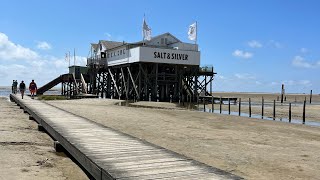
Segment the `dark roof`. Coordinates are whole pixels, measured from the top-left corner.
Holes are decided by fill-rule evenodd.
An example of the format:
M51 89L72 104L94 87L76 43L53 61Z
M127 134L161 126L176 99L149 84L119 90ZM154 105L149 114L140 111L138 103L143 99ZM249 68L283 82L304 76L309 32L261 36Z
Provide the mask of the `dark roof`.
M91 43L92 48L95 50L97 50L99 46L97 45L99 44Z
M151 38L151 40L149 41L151 41L165 35L167 35L171 36L179 42L182 42L180 40L171 34L172 33L166 32L168 33L164 33ZM131 44L139 44L145 42L143 41L140 41L136 42Z
M100 40L99 43L100 43L105 47L107 48L105 49L112 49L116 47L121 46L125 44L124 42L109 41L105 40Z

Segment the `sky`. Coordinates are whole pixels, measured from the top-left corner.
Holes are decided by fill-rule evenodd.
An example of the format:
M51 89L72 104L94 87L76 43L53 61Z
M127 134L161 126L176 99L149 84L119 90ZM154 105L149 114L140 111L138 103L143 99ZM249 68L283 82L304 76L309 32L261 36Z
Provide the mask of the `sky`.
M184 42L194 43L187 38L188 26L197 21L198 25L197 40L201 54L201 66L213 65L216 73L213 85L213 91L250 92L281 92L281 84L285 85L286 93L297 93L320 93L320 23L318 19L320 15L320 1L314 0L262 0L258 1L246 0L208 0L198 1L176 0L163 0L159 1L141 0L132 1L126 0L119 1L97 0L70 0L66 1L60 0L51 1L47 0L31 0L27 1L9 0L2 0L0 10L0 86L10 86L13 79L22 80L29 82L33 79L41 86L60 75L68 72L68 63L65 59L65 53L69 52L73 53L75 48L77 65L85 65L90 48L90 43L96 43L100 40L135 42L142 40L142 24L144 14L153 36L168 32Z

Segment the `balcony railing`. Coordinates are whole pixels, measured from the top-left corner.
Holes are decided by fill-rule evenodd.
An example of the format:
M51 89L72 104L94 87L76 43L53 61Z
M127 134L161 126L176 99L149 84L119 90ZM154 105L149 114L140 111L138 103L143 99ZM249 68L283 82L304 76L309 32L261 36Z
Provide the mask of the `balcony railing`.
M87 65L107 65L108 63L107 62L107 58L87 58Z
M202 73L213 73L214 71L214 70L213 66L209 66L211 65L207 66L199 67L199 72Z

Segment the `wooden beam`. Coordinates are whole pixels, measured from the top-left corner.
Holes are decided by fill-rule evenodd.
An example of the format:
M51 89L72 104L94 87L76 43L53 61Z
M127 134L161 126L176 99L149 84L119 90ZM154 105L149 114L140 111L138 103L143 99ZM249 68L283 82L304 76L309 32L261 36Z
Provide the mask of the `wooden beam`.
M133 78L129 67L127 67L128 72L130 76L134 89L137 95L139 95L138 91L137 90L136 85Z
M113 74L111 72L110 68L108 68L109 73L111 77L114 84L114 86L116 89L118 96L120 97L119 91L115 80Z
M128 90L126 84L126 80L125 80L123 68L121 66L120 70L121 69L122 78L124 82L124 84L123 82L126 94L126 98L128 101Z

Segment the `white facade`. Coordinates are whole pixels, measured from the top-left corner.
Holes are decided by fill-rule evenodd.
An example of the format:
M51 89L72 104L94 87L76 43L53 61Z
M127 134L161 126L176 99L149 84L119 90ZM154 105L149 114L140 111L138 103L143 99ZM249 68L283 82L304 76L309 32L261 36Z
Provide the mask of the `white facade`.
M198 51L189 51L169 49L147 47L141 46L143 47L138 47L127 50L123 49L123 51L121 55L119 50L110 51L108 57L107 55L108 66L120 65L120 64L140 62L160 63L171 64L175 64L196 65L200 65L200 52Z
M99 57L101 52L106 52L106 59L103 59L108 66L120 65L121 64L141 62L158 63L172 64L191 65L200 65L200 53L196 44L184 43L179 40L173 36L169 33L166 33L155 37L149 41L135 43L131 44L127 43L109 49L106 47L99 41L98 47L95 55Z

